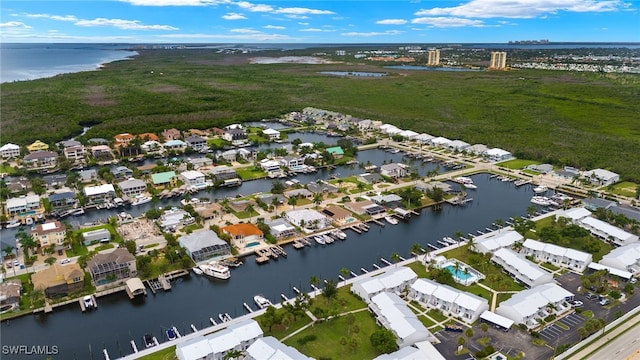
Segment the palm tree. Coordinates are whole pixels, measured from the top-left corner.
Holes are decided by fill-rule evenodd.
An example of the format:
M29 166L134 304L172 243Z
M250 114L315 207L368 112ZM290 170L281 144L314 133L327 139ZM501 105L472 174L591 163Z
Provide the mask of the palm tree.
M47 265L51 266L56 262L56 258L54 257L49 257L44 261Z
M495 222L496 226L500 229L502 229L504 226L505 225L504 220L503 220L499 218L500 219L496 219Z
M238 359L244 356L244 352L240 350L231 350L226 352L223 358L225 360L229 360Z
M277 209L279 205L279 201L277 197L274 196L271 202L272 207L273 205L274 212L274 216L277 216Z
M463 236L463 232L459 230L457 231L456 231L454 236L455 236L457 241L459 242L460 240Z
M400 256L396 252L392 252L390 256L392 262L396 264L395 266L397 267L397 264L400 260Z
M289 198L287 203L289 203L287 204L293 206L294 211L295 209L295 207L297 203L297 197L295 196L293 196Z
M316 193L315 195L314 193L313 201L316 206L316 207L322 203L323 199L323 194L321 193Z
M527 213L529 217L533 217L537 211L538 210L534 207L536 206L530 206L528 207L527 208Z
M416 256L417 256L423 252L423 250L420 244L416 242L416 243L413 244L410 249L410 252Z
M245 208L245 212L246 210L249 214L249 222L251 223L253 213L255 209L254 208L253 204L248 204Z
M313 287L317 288L317 286L320 282L320 280L317 276L313 275L311 275L309 279L310 286L311 285L313 285ZM314 296L315 294L315 289L314 291Z
M350 270L346 268L342 268L340 271L340 273L344 279L345 284L346 284L346 280L348 275L350 274Z
M30 250L37 248L38 244L34 239L32 235L28 234L21 229L17 234L17 238L16 240L20 243L23 248L25 259L25 264L27 263L30 257Z
M7 245L7 246L1 249L1 251L5 253L5 257L10 257L8 256L12 255L14 248L13 246Z

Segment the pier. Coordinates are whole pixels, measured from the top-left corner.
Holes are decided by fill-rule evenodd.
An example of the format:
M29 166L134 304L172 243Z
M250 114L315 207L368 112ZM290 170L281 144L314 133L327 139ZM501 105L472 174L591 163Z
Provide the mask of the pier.
M362 232L362 231L357 225L353 225L349 227L349 228L359 234L363 233Z
M386 226L384 225L386 224L374 218L371 218L371 221L380 226L382 227Z
M170 282L165 275L165 274L158 276L158 283L159 283L161 288L165 291L167 291L171 290L172 286L171 286Z

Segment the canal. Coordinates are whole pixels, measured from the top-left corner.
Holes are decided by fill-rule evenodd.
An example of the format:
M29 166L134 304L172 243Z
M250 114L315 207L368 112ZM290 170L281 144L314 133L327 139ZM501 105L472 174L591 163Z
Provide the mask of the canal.
M286 246L289 257L258 266L251 257L247 258L244 265L232 270L232 278L225 282L192 275L176 282L168 293L149 294L143 302L131 302L124 292L99 298L97 311L82 314L77 303L63 307L50 314L30 315L2 322L2 345L56 345L60 354L54 358L75 359L102 359L101 349L106 348L112 358L131 353L130 341L135 340L139 348L143 347L141 337L149 332L164 342L164 329L175 325L181 333L189 333L190 323L199 329L208 326L210 317L216 319L219 313L228 313L233 317L244 314L243 301L255 308L252 299L255 294L262 294L274 302L278 301L281 293L293 297L292 286L310 292L309 279L313 274L322 279L337 278L341 268L347 268L358 274L360 268L373 269L373 264L382 265L380 257L389 258L392 251L408 258L411 245L417 242L425 248L427 243L434 244L444 236L453 236L458 230L465 234L488 228L496 220L525 214L532 194L530 185L517 188L511 183L491 179L487 173L471 176L478 188L469 194L474 200L465 206L455 207L447 205L440 211L424 209L421 214L397 225L387 225L383 227L373 224L368 233L360 234L347 230L347 240L324 246L316 245L299 250Z

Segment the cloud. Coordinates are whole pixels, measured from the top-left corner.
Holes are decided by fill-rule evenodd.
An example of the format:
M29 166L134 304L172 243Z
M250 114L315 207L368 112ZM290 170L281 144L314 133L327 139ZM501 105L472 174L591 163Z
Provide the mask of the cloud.
M402 25L407 23L407 21L403 19L384 19L386 20L381 20L376 22L376 24L387 25Z
M328 15L335 14L334 12L326 10L322 10L306 8L296 7L291 7L289 8L280 8L274 11L275 14L279 14L300 15Z
M298 22L298 25L305 26L307 26L311 23L305 22Z
M390 31L380 32L352 32L342 33L341 35L345 36L358 37L365 37L382 36L393 35L391 36L399 35L403 33L402 31L392 30L388 30Z
M228 3L228 1L208 0L119 0L135 6L193 6L199 6L216 5L221 4Z
M282 26L271 25L267 25L262 28L269 29L282 30L286 29L286 27Z
M177 30L179 29L168 25L145 25L136 20L111 19L101 18L97 18L92 20L79 20L73 24L78 26L89 27L112 27L125 30Z
M284 16L291 19L297 19L301 20L308 19L310 18L307 16L301 15L289 14Z
M213 41L217 42L228 41L236 42L245 41L273 41L277 42L298 40L285 35L279 34L272 34L257 32L236 32L233 34L204 34L200 33L192 34L167 34L158 36L158 38L162 40L183 41L192 42L197 39L200 42Z
M20 14L23 16L30 18L41 18L54 20L59 21L65 21L74 22L78 20L75 16L71 15L63 15L65 16L46 14Z
M31 29L32 27L21 22L15 21L9 21L11 22L0 23L0 28L7 29Z
M442 28L467 27L467 26L476 27L480 27L484 26L483 21L479 20L475 20L463 18L445 17L421 17L421 18L412 19L411 23L416 24L429 25L433 27Z
M304 28L306 29L301 29L298 31L305 32L335 32L335 30L324 29L314 28Z
M246 19L248 18L243 15L238 13L228 13L222 16L222 18L226 20L241 20Z
M235 33L252 34L258 34L263 32L249 28L238 28L236 29L232 29L229 31Z
M542 0L538 1L526 0L472 0L464 4L452 7L437 7L429 9L421 9L413 15L420 16L450 16L474 18L494 18L498 17L507 18L532 18L542 16L546 14L554 14L560 11L575 12L602 12L615 11L628 6L628 5L619 0Z
M255 12L270 12L274 10L273 6L262 4L254 4L244 1L240 2L236 2L235 4L239 7L248 11Z

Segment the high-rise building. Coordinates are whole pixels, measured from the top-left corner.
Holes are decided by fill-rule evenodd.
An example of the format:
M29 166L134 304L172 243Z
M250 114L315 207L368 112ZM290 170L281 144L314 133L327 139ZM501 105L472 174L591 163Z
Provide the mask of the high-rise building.
M491 52L491 59L490 68L495 69L502 69L506 68L506 52Z
M428 53L428 60L427 65L430 66L435 66L439 65L440 61L440 50L436 50L438 49L434 50L429 50Z

